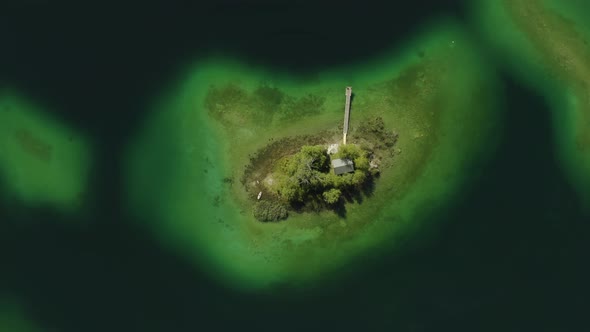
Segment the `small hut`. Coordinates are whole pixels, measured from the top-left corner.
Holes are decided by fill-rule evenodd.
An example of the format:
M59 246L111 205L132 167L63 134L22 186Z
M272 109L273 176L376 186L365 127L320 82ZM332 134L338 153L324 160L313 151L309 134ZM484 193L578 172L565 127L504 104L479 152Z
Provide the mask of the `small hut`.
M353 172L354 171L354 167L353 162L349 159L335 159L331 161L334 172L337 175Z

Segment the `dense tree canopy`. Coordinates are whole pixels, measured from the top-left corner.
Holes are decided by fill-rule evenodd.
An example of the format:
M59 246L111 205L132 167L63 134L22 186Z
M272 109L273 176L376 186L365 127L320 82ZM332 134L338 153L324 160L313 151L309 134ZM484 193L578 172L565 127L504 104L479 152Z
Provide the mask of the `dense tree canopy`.
M326 191L324 191L322 195L324 200L327 204L333 204L337 203L340 199L342 194L340 190L335 188L333 188Z
M344 192L360 187L368 179L369 161L368 152L353 144L341 146L340 151L332 158L346 158L352 160L356 168L354 172L340 175L331 173L330 158L324 146L303 146L299 152L282 160L277 171L275 189L281 199L289 203L302 203L312 200L319 200L330 205L337 203Z
M273 221L286 218L286 212L289 206L297 211L301 208L317 211L326 208L337 209L346 201L342 198L352 199L362 193L367 193L368 186L379 173L379 165L382 159L393 157L393 147L397 139L397 134L385 128L383 121L379 116L361 122L353 135L354 143L339 146L338 152L330 156L327 151L327 146L321 145L303 145L298 152L272 161L268 176L271 181L265 182L265 190L270 190L269 195L265 195L265 199L273 203L265 203L257 202L253 212L256 218L263 221ZM331 166L332 159L347 159L352 161L354 166L353 172L336 175ZM267 88L257 92L263 94L271 94L275 92L271 89ZM281 96L276 95L276 101ZM258 193L258 188L253 196Z

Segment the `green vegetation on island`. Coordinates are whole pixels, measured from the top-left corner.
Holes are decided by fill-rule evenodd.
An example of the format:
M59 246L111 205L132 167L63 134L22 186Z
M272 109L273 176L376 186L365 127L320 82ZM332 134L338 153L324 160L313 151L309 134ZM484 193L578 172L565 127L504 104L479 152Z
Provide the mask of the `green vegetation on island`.
M386 130L382 117L375 117L361 123L353 136L356 143L343 145L339 144L304 145L294 154L282 156L281 155L265 154L263 158L252 158L252 164L245 171L243 184L252 183L249 187L252 198L260 190L265 193L262 200L255 203L253 210L255 217L261 221L277 221L288 217L287 210L296 211L311 211L318 212L325 209L330 209L342 213L346 202L354 201L361 195L369 196L380 172L379 165L384 158L392 158L391 150L397 139L397 133ZM350 161L352 167L341 174L337 174L331 162L338 160ZM249 179L257 168L263 168L266 162L269 173L262 180ZM277 144L281 145L288 144L284 141ZM252 200L260 200L258 196Z

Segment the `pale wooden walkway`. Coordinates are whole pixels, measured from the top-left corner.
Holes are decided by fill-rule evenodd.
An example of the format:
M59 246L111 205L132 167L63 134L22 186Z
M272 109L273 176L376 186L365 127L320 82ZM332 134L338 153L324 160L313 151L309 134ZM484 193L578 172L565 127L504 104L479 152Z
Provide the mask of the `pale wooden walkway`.
M352 93L352 87L348 86L350 87L346 87L345 94L346 97L345 108L344 124L343 129L343 144L346 144L347 135L349 126L350 110L351 99Z

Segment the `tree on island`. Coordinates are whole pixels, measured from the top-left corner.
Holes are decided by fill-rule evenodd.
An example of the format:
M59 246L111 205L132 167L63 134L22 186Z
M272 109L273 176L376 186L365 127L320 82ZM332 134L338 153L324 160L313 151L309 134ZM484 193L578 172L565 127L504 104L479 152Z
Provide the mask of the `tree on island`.
M352 160L355 166L355 171L350 173L337 175L330 171L330 158L324 146L303 146L298 153L283 159L276 173L274 188L281 200L292 205L304 205L309 202L321 202L329 206L336 204L340 201L343 194L351 191L360 189L372 174L370 173L369 152L354 144L342 145L339 152L332 158L343 158Z
M360 123L353 136L355 144L340 145L338 152L331 156L327 152L326 147L321 145L303 145L297 153L272 161L273 167L270 176L271 181L265 184L269 192L264 201L257 201L254 207L254 216L260 221L275 221L287 218L288 207L295 210L303 210L340 209L345 202L344 197L351 199L366 191L372 181L380 173L379 166L382 159L393 156L392 148L398 137L396 133L385 128L383 121L379 116ZM331 167L331 159L347 159L352 161L354 166L354 172L336 175Z
M327 204L335 204L340 200L342 192L339 189L333 188L326 191L324 191L322 195L324 200Z

